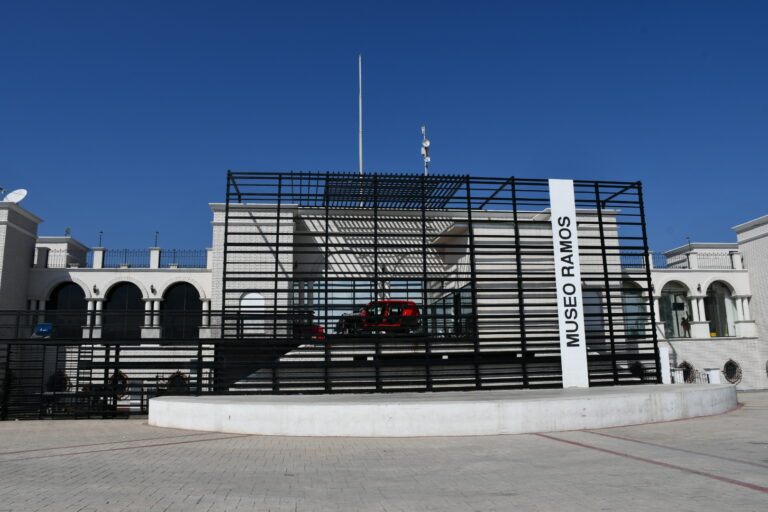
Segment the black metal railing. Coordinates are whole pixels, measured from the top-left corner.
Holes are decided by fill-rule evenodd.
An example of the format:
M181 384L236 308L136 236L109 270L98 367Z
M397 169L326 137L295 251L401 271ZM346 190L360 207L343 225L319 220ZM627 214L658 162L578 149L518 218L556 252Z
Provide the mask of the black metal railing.
M107 249L104 254L104 268L119 268L123 267L136 268L149 268L150 264L150 251L147 249Z
M668 264L666 255L662 253L656 252L652 253L653 263L653 267L657 269L666 269Z
M194 249L163 249L160 254L160 268L170 268L174 267L183 268L206 268L207 262L207 251L203 249L202 250Z
M698 260L699 269L733 269L733 262L730 254L721 252L697 252Z
M621 268L629 270L640 270L645 269L645 255L641 254L622 254L620 257Z

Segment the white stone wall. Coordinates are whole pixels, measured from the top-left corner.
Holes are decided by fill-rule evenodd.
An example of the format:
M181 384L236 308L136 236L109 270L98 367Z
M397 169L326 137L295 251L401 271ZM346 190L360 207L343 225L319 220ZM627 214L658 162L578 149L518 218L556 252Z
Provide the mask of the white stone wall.
M33 264L34 250L37 233L37 225L43 221L14 203L0 203L0 309L27 309L27 291L29 275L29 270Z
M660 345L666 345L670 347L670 364L674 367L685 361L701 372L706 368L717 368L722 371L725 364L729 359L738 363L742 370L742 380L737 385L737 389L751 390L768 388L768 378L766 374L766 362L768 358L768 348L765 342L756 338L712 338L710 339L686 339L664 340L660 341ZM726 382L722 375L721 382Z
M744 265L748 272L752 296L751 301L752 315L756 322L758 333L762 343L768 344L768 216L764 216L733 228L736 232L740 251L743 258Z

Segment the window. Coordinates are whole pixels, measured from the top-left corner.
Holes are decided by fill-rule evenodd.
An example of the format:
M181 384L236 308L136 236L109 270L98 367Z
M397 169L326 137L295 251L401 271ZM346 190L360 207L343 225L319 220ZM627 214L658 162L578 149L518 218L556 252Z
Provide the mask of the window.
M733 336L735 333L735 327L733 322L734 316L734 305L730 290L727 285L721 282L714 282L708 287L706 296L704 301L706 314L709 321L710 336L715 337L722 337Z
M264 333L265 300L262 294L255 292L247 292L240 298L240 315L238 324L238 337L251 336Z
M107 339L134 338L140 338L141 327L144 321L144 303L141 292L137 286L129 282L122 282L117 284L109 290L103 308L103 324L102 338Z
M643 289L634 283L629 282L623 284L622 296L624 319L624 328L627 336L634 337L639 337L644 335L646 327L645 325L646 309L645 301L643 297Z
M742 371L740 366L736 361L730 360L725 363L723 370L723 374L727 382L735 384L741 381L742 375Z
M82 330L86 323L86 302L84 290L74 282L65 282L55 288L46 304L46 318L54 327L52 338L78 339L82 337Z
M160 322L164 339L198 339L198 329L202 322L202 303L197 289L191 283L175 283L165 292L161 306Z
M691 337L690 323L691 321L690 307L687 296L687 289L681 283L673 282L665 285L662 291L660 301L660 312L661 320L664 325L666 338L687 338Z

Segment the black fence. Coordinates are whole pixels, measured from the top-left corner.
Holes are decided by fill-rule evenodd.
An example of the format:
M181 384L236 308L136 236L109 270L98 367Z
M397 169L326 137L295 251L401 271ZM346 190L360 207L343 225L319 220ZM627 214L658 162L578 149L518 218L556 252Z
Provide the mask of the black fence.
M194 249L163 249L160 254L160 268L170 268L174 267L181 268L206 268L207 262L207 251L203 249L202 250Z
M104 268L118 268L122 267L135 268L149 268L150 264L150 251L147 249L109 249L105 251L103 264Z

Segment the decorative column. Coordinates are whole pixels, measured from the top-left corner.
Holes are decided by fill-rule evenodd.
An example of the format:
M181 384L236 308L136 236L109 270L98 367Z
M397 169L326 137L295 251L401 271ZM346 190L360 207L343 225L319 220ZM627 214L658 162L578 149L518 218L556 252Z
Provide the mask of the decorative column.
M88 327L92 325L93 318L93 313L95 308L95 304L94 300L90 299L88 299L86 305L87 306L86 323L85 327Z
M146 327L152 326L152 311L153 301L150 299L144 299L145 305L144 310L145 310L143 326Z
M210 324L210 311L211 303L210 299L202 299L202 321L201 323L202 327L208 327Z
M211 303L211 299L201 299L202 311L201 324L198 330L199 338L204 339L212 338L217 337L214 333L214 329L210 325Z
M141 337L144 339L159 339L161 336L161 330L159 322L159 307L160 299L149 298L151 299L145 299L145 314L144 325L141 329Z
M692 316L691 321L696 322L700 322L700 317L697 298L693 297L689 297L689 301L691 316Z
M737 313L737 317L734 323L737 337L756 337L756 327L755 323L751 318L749 306L749 296L745 295L733 296L734 308Z
M750 309L751 296L744 296L741 298L743 313L743 319L746 321L752 321Z
M160 326L160 306L162 299L152 299L154 304L152 308L153 312L152 319L152 327L159 328Z
M86 324L83 328L83 339L100 339L102 334L102 323L101 312L104 299L100 298L91 298L87 300L87 309Z
M103 308L103 303L104 299L95 299L95 310L94 325L100 327L101 327L102 323L102 319L101 315Z
M694 317L691 323L691 338L710 338L709 329L709 323L706 317L704 305L704 296L690 296L692 313Z
M661 334L663 338L667 338L666 337L665 327L661 319L660 310L660 296L653 296L654 306L654 315L656 326L657 332Z

